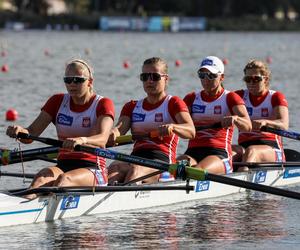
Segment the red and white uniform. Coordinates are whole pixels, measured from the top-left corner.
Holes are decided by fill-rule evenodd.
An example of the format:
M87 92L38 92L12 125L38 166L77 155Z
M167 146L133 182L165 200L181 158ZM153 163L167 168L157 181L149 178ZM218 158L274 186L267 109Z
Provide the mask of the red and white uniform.
M224 90L218 95L213 97L206 95L204 91L196 93L194 92L187 94L184 100L189 108L195 126L212 125L222 120L224 116L229 116L233 114L232 108L237 105L244 105L243 101L236 93ZM197 131L195 138L189 141L188 148L210 148L221 149L226 151L228 156L228 160L231 166L232 152L232 148L231 148L233 132L233 126L226 128L218 128L206 129ZM224 167L227 169L226 172L230 171L224 161Z
M144 134L157 129L161 125L171 123L177 123L175 117L177 113L182 112L189 112L184 102L179 97L173 96L168 95L160 102L154 105L149 104L146 99L142 99L138 101L132 101L125 104L121 112L121 116L126 116L130 117L131 121L131 130L132 134ZM178 136L174 134L170 135L162 138L163 139L155 138L147 140L138 140L134 145L133 152L141 150L158 150L165 154L169 159L170 163L176 161L176 154L178 143Z
M274 108L277 106L289 106L285 97L281 92L277 92L273 90L269 90L265 95L259 97L251 95L247 89L245 90L239 90L235 92L240 95L243 99L245 103L249 116L251 120L257 120L262 119L273 120L275 119ZM276 142L279 148L283 153L283 148L282 141L281 137L275 134L266 132L256 131L249 132L239 132L238 144L251 141L264 141L264 140Z
M42 110L48 113L52 117L52 121L56 127L58 138L62 139L74 137L91 136L97 134L97 127L96 129L97 118L102 115L110 115L114 120L114 108L113 103L110 99L102 97L98 95L93 96L87 105L78 105L74 104L69 94L57 94L49 98ZM106 172L105 159L88 153L64 150L60 150L58 157L59 160L83 160L96 163L103 174L103 178L107 179Z

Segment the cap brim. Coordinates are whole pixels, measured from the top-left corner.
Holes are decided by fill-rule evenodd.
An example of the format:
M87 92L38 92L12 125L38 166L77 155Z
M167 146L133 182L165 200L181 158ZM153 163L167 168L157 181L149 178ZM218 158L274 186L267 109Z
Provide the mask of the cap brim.
M204 68L208 70L212 73L217 74L215 73L220 73L218 72L220 71L215 68L208 65L203 65L205 66L201 66L200 69L203 69Z

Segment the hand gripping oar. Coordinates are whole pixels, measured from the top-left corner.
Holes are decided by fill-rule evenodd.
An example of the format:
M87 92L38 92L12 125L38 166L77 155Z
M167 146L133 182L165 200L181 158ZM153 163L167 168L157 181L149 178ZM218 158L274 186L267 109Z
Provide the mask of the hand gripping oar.
M283 137L289 138L291 139L300 140L300 134L295 132L279 129L271 128L272 127L262 126L260 130L264 132L267 132L279 135Z
M145 134L140 134L124 135L118 136L116 139L116 144L121 146L122 145L133 143L135 142L133 141L140 140L151 139L160 137L159 132L158 130L154 130L150 132ZM206 125L195 126L196 131L200 131L206 129L221 128L221 122L217 122L217 123Z
M40 159L40 157L45 155L56 154L60 148L51 146L52 147L47 147L32 149L20 151L13 151L5 149L0 150L0 165L6 165L19 162L33 160ZM54 160L48 157L44 157L43 160L47 160L51 161Z
M123 161L126 162L146 166L152 168L169 172L175 176L183 178L187 178L201 181L208 180L220 183L253 190L277 195L296 199L300 200L300 193L283 189L273 187L250 182L232 178L227 176L208 173L207 171L187 166L187 162L183 161L173 164L169 164L134 156L121 153L111 150L106 149L89 147L88 146L76 145L75 150L87 152L98 156L110 159ZM50 145L57 146L62 146L63 142L55 139L34 136L22 133L19 133L17 137L24 139L30 139L45 143Z

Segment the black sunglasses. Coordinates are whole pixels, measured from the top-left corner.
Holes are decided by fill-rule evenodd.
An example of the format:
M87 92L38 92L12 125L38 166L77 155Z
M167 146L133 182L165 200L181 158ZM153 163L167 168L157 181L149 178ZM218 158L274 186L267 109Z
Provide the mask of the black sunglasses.
M256 75L254 76L244 76L243 80L247 83L254 82L252 83L257 83L261 82L264 78L264 76Z
M198 72L198 76L201 80L205 79L205 77L210 80L213 80L217 78L218 76L218 74L216 74L208 72L204 72L198 71L197 74Z
M150 80L155 81L160 81L161 79L161 77L166 76L167 76L167 74L151 73L141 73L140 76L140 80L144 82L147 81L150 77Z
M73 83L76 84L81 84L87 80L89 78L77 76L67 76L63 78L64 82L64 83L69 84Z

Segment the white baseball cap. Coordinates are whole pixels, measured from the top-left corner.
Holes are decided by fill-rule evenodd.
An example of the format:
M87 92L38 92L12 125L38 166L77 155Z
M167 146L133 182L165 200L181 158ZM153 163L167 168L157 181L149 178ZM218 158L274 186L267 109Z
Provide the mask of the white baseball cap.
M224 72L224 65L222 61L218 57L214 56L209 56L202 60L202 61L200 65L200 69L204 68L208 69L211 73L215 73L213 74L219 73L223 74Z

